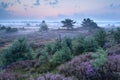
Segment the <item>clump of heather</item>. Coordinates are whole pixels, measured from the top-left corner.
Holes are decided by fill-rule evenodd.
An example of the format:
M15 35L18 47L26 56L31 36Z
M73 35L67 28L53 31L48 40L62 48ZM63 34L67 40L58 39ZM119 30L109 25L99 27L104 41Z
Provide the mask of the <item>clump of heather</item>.
M97 52L93 53L92 56L93 60L91 62L94 67L98 68L104 65L106 61L107 57L107 52L102 49L98 49Z
M77 57L71 61L61 66L60 65L59 71L60 73L65 75L66 76L74 76L79 79L83 80L88 78L92 78L95 74L97 77L96 72L96 71L92 64L89 62L92 58L91 53L83 55L82 55L78 57Z
M1 73L0 76L0 80L16 80L15 75L16 74L10 73Z
M16 73L10 70L5 70L1 72L0 73L0 80L20 80L25 79L26 76L18 73Z
M105 62L104 66L100 67L98 70L99 76L100 74L100 80L120 80L120 73L119 75L120 69L120 55L110 55L112 56L108 56L107 59L106 64Z
M114 55L108 56L106 65L104 66L107 68L112 71L120 72L120 54L118 55Z
M73 80L73 79L69 77L70 78L65 78L65 77L59 74L54 74L48 73L44 75L39 77L36 79L34 80Z
M112 47L108 50L108 55L113 55L118 54L116 55L120 54L120 44L117 45Z
M118 74L120 71L120 55L118 55L106 56L106 53L105 55L101 49L100 51L95 54L99 55L98 56L94 55L94 56L92 55L96 53L90 53L86 54L85 54L75 58L69 62L60 66L59 69L59 73L64 74L66 76L74 76L79 80L118 80L120 79L120 75ZM100 53L101 52L103 53Z

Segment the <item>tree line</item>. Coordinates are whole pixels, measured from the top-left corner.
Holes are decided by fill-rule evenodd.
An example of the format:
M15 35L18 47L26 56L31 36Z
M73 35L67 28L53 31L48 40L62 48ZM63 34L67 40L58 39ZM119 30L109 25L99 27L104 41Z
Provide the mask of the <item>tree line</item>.
M83 19L82 24L81 23L82 27L91 28L99 28L99 27L96 22L95 22L89 18L85 18L87 19ZM64 25L60 26L67 29L74 29L74 27L75 23L77 22L71 19L64 19L66 20L62 20L61 23ZM47 31L48 29L48 27L45 21L43 20L40 26L40 31Z

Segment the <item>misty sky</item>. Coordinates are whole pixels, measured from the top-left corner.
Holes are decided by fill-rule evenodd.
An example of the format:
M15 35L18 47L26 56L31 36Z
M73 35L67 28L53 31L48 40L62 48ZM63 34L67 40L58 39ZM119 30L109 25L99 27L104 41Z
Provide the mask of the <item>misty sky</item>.
M120 0L0 0L0 20L9 19L53 19L51 20L67 18L78 19L88 18L88 17L93 19L100 20L111 20L109 21L116 20L116 21L120 20Z

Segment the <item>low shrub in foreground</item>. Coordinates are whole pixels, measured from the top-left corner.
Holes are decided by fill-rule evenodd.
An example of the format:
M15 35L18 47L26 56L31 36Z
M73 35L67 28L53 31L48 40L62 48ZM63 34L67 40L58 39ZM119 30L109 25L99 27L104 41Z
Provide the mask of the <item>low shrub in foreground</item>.
M36 79L34 80L75 80L71 78L66 78L63 76L59 74L54 74L48 73L44 75L39 77Z
M74 76L79 80L119 80L120 78L119 71L120 73L120 67L119 67L120 65L119 60L120 62L119 58L120 60L120 55L116 55L108 56L109 57L102 55L105 53L101 50L101 51L96 52L100 54L96 54L99 56L95 56L95 54L93 58L93 53L91 53L83 55L80 56L67 63L66 63L59 67L59 73L64 74L66 76ZM102 59L105 58L107 59ZM94 65L93 63L94 61Z
M72 57L72 55L70 49L67 47L63 47L61 50L57 51L56 52L53 56L52 63L53 61L54 65L58 65L70 60Z
M5 65L11 64L13 62L25 60L28 60L33 59L34 54L33 56L32 51L32 50L27 42L24 38L20 38L22 39L19 39L13 42L13 43L10 47L9 46L7 50L5 50L3 54L5 55L3 55L4 59L3 61Z
M98 44L96 40L92 37L86 37L86 38L81 36L81 37L76 39L76 40L73 41L73 51L74 55L79 55L83 53L84 52L95 52L98 48Z
M97 41L99 46L102 47L104 46L106 41L107 41L107 34L105 30L103 29L99 29L94 35L95 40Z

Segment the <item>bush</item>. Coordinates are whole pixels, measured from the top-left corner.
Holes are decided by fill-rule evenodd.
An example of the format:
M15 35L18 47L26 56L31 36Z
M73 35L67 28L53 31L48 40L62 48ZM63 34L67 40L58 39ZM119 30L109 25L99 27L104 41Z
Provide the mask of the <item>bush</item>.
M7 27L6 30L6 32L17 32L19 30L16 28Z
M85 51L84 49L84 52L95 52L98 48L98 43L95 41L96 40L91 37L87 37L89 38L85 38L84 47Z
M60 39L56 39L56 40L53 46L53 53L55 53L55 52L60 50L62 47L62 40Z
M39 59L41 63L45 64L50 62L50 58L51 58L49 54L48 53L48 52L43 51Z
M4 61L5 65L11 64L10 63L18 61L25 60L33 59L33 57L32 50L27 42L24 38L20 38L22 39L19 39L13 42L13 44L6 50L4 54L5 62Z
M44 75L40 77L39 77L36 79L34 80L73 80L73 79L69 77L70 78L65 78L65 77L59 74L54 74L48 73Z
M47 44L44 49L45 49L45 50L49 55L53 55L55 53L53 52L57 50L53 50L53 45L51 44Z
M97 52L92 54L92 58L94 58L94 60L92 62L93 66L97 68L98 67L99 67L103 66L106 62L107 56L107 52L102 49L98 49Z
M119 59L120 55L116 55L108 56L107 58L107 55L105 51L101 49L100 49L95 53L90 53L79 56L75 58L69 62L64 64L59 67L59 73L64 74L66 76L74 76L79 80L119 80L120 78L119 72L120 70L120 62L119 64L120 57Z
M0 30L5 30L7 28L4 26L0 25Z
M62 43L62 45L68 47L71 51L72 53L72 39L68 38L65 38Z
M70 49L68 47L64 47L60 50L55 52L55 54L53 56L52 63L53 61L54 65L58 65L70 60L72 57L72 55Z
M75 58L69 62L60 66L59 69L59 73L64 74L66 76L75 76L75 77L79 79L77 80L87 80L87 76L91 76L96 75L95 72L96 72L94 68L89 61L90 59L91 61L92 56L91 58L91 53L83 55L82 55Z
M80 37L73 41L73 51L74 55L78 55L83 53L85 49L84 47L85 45L84 46L85 37L81 36Z
M48 29L48 27L45 21L42 21L41 25L40 26L40 30L45 31L49 30Z
M120 28L117 28L113 33L114 40L118 43L120 43Z
M107 35L105 30L103 29L99 29L94 35L95 40L97 41L99 46L102 47L104 46L106 41L107 41Z
M91 37L85 38L86 37L81 37L77 39L73 42L73 49L74 55L78 55L83 53L84 52L92 52L96 51L96 50L98 47L98 45L96 41Z

